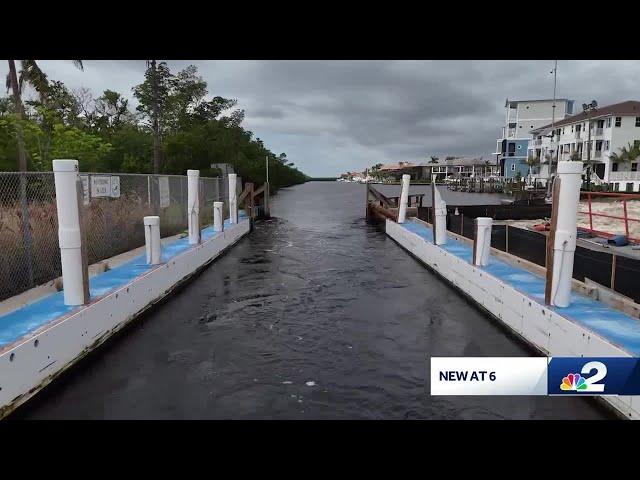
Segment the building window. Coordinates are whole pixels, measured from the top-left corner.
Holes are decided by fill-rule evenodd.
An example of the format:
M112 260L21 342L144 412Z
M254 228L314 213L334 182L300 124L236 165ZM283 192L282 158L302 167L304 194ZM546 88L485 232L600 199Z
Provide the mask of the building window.
M640 140L634 140L634 148L639 148L640 146Z
M604 150L608 151L609 150L609 146L610 146L609 140L605 140L604 146Z
M621 117L615 117L615 127L621 127Z
M574 126L571 126L571 131L573 134L574 130Z
M612 172L617 172L618 170L618 163L612 163L612 169L611 167Z
M521 145L517 145L517 149L519 150L523 147Z
M514 156L515 154L515 143L511 142L508 145L508 156Z
M638 170L638 163L636 162L632 162L631 165L631 171L633 172L637 172Z
M636 117L635 121L635 125L636 127L640 127L640 117Z
M599 140L597 140L595 144L595 150L598 151L602 151L603 141Z
M609 117L608 119L607 117L606 123L606 127L609 128L611 127L611 117Z
M515 167L516 167L515 163L512 163L511 166L511 171L515 171Z

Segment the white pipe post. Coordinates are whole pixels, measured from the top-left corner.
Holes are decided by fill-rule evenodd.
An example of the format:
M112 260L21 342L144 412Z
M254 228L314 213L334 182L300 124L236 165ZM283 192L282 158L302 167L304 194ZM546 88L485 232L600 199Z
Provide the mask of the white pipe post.
M475 236L473 248L473 264L477 266L488 266L491 246L492 217L479 217L475 219Z
M228 174L229 180L229 201L230 219L230 223L237 224L238 222L237 197L236 185L237 179L237 174L233 173Z
M434 243L437 245L441 245L446 244L447 237L446 236L446 223L447 217L446 203L442 198L434 180L432 180L432 200L433 222L434 227L433 229Z
M85 289L85 282L88 278L88 273L83 266L80 206L77 190L77 183L79 179L78 160L53 160L53 166L56 196L59 244L61 257L64 301L65 305L84 305L88 300Z
M160 228L160 216L145 216L144 219L145 237L146 257L147 264L156 265L161 263L161 251Z
M199 206L199 170L187 170L188 184L188 202L187 207L189 240L189 244L200 244Z
M577 217L582 179L583 162L577 161L560 161L557 165L557 174L560 181L559 191L557 198L558 204L553 210L556 215L555 222L552 220L556 227L553 242L553 250L550 304L559 307L569 307L572 282L572 277L577 234Z
M402 187L400 201L398 217L398 223L404 223L406 219L406 213L407 207L410 182L411 176L405 173L402 177Z
M224 230L223 213L223 202L217 201L213 203L214 215L214 232L221 232Z

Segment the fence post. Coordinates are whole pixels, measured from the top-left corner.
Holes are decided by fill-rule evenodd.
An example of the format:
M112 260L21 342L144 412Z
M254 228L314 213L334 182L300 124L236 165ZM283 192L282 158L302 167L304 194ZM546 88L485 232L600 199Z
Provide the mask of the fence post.
M508 253L509 253L509 226L508 222L505 226L505 252Z
M189 244L200 244L199 206L199 170L187 170L188 201L187 206L189 240Z
M237 197L236 184L237 178L237 174L233 173L228 174L229 180L229 197L230 223L235 224L239 223L238 222Z
M30 218L28 209L27 190L27 178L25 172L20 172L19 176L20 180L20 199L21 205L24 248L28 279L29 283L29 287L34 287L33 260L33 245L30 228Z
M53 160L53 165L58 221L58 230L63 282L64 305L82 305L88 303L89 299L88 290L88 272L84 265L82 250L82 242L79 193L78 195L78 162L74 160Z
M145 237L146 257L147 264L156 265L161 263L161 251L160 228L160 216L144 216Z
M617 259L616 253L612 254L612 260L611 275L610 286L611 290L615 291L615 286L616 266L616 257Z

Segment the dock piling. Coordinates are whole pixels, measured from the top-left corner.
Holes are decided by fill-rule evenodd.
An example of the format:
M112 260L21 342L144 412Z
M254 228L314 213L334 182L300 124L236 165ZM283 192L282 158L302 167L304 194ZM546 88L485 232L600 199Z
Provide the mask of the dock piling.
M144 216L145 236L146 258L147 264L156 265L161 263L161 251L160 228L160 216Z
M199 244L201 238L199 220L199 170L187 170L188 184L188 202L187 206L188 210L188 222L189 244Z
M89 302L88 279L88 270L83 259L83 252L80 211L80 199L78 194L79 170L77 160L53 160L53 166L56 196L58 223L58 231L63 282L64 305L83 305Z
M489 263L491 245L492 217L477 217L474 222L475 233L473 247L473 264L477 266L487 266Z
M398 217L397 223L404 223L406 219L406 214L408 202L408 196L411 176L405 173L402 177L402 185Z
M229 197L230 223L234 224L238 223L237 194L236 188L237 178L237 174L233 173L228 174L229 184Z
M577 219L583 163L578 161L559 161L557 168L557 178L553 193L553 205L551 225L549 236L549 243L545 298L547 304L559 307L569 307L570 300L572 277L577 234Z
M222 232L224 228L223 215L223 202L217 201L213 203L214 217L214 231L218 232Z
M446 204L442 198L434 180L432 180L432 211L434 212L433 217L433 231L434 243L437 245L441 245L446 244L446 217L447 213Z

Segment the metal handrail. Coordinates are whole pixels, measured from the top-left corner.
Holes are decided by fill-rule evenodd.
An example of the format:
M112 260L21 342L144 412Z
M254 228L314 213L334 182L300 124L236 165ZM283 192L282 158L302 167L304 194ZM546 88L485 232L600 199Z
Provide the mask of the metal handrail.
M588 211L579 211L579 213L589 215L589 228L584 227L580 227L580 230L586 231L609 237L616 235L614 233L593 229L593 217L604 217L624 221L625 231L625 235L629 241L640 241L640 237L630 237L629 230L629 222L640 222L640 218L631 218L628 216L627 203L628 200L640 200L640 194L611 193L609 192L581 192L581 197L587 196L588 207ZM623 216L619 216L602 213L594 213L592 209L592 197L608 197L617 198L622 201L623 211Z

